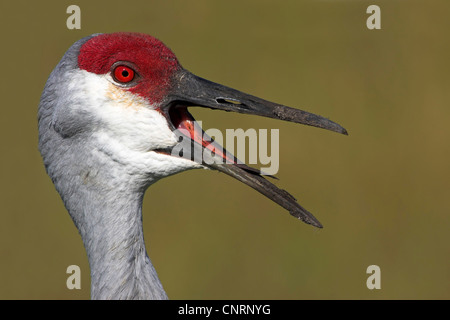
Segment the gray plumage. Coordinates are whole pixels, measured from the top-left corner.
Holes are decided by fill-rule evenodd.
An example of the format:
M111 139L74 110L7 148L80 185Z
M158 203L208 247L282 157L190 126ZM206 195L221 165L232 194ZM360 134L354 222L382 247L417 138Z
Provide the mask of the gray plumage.
M81 88L66 86L74 72L78 68L76 64L79 48L94 35L79 40L69 49L51 74L45 86L41 99L38 112L39 130L39 147L46 169L81 235L88 257L91 273L91 299L168 299L147 253L144 242L141 211L144 192L151 183L157 180L157 177L146 176L116 159L91 139L92 131L102 124L87 112L83 112L84 104L78 99L73 99Z
M186 109L192 105L263 116L309 125L344 134L346 130L336 123L317 115L264 100L198 77L183 69L169 49L158 40L148 35L129 33L117 33L109 35L95 34L80 40L72 45L50 75L44 88L38 109L39 145L45 167L81 235L88 257L91 273L91 299L168 299L147 253L143 237L142 202L146 188L160 179L189 169L206 168L220 171L248 185L289 211L291 215L308 224L318 227L323 227L313 215L297 203L296 199L264 178L259 170L251 168L240 162L214 142L204 140L204 131L194 129L195 120ZM215 146L214 161L211 151L211 146ZM198 159L195 154L204 155Z

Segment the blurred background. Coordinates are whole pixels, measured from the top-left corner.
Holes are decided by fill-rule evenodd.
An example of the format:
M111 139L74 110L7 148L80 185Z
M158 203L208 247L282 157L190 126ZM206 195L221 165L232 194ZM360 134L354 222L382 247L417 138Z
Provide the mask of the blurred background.
M319 230L295 220L285 210L245 185L223 174L204 170L190 171L162 180L149 188L144 201L144 229L148 252L170 299L450 299L450 150L449 1L260 1L109 1L30 1L1 2L1 120L0 251L0 299L89 299L89 266L81 239L44 169L37 147L37 106L47 77L71 44L82 37L99 32L136 31L154 35L174 51L183 66L197 75L260 97L325 116L339 123L349 131L348 137L323 130L264 118L194 109L192 113L207 128L280 129L280 168L276 184L293 195L322 222L324 228ZM81 267L82 290L68 290L66 268L73 263ZM381 31L366 28L367 7L375 3L381 7ZM81 30L68 30L66 7L76 3L81 9ZM381 268L381 290L368 290L366 268L374 264Z

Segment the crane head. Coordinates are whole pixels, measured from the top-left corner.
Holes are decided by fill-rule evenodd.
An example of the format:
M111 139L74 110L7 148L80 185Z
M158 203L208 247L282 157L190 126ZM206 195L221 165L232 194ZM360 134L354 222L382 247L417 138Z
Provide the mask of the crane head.
M248 167L204 134L188 111L187 107L196 106L262 116L309 125L340 133L347 134L346 130L336 123L315 114L274 103L198 77L183 68L172 51L154 37L138 33L114 33L110 34L95 34L78 41L66 53L47 81L41 100L39 112L40 149L48 172L57 186L62 183L57 159L63 158L70 154L77 159L75 167L85 168L93 158L103 159L108 156L116 166L113 172L125 172L130 176L138 176L143 189L160 178L192 168L208 168L221 171L247 184L288 210L292 215L309 224L320 227L320 223L287 192L278 188L263 177L258 170ZM86 171L73 169L71 178L76 179ZM215 159L195 158L195 154L209 155ZM98 160L106 165L104 170L113 170L106 160ZM207 148L213 153L204 153Z

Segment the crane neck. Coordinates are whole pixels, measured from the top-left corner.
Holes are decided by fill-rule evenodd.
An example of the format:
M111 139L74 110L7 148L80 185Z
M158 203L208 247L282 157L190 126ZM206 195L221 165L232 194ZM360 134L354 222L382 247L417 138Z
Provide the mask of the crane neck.
M98 186L99 180L91 181L87 182L78 187L70 199L66 199L65 203L82 237L89 261L91 272L91 299L168 299L150 259L147 254L143 235L142 206L144 191L133 191L125 186L124 188Z

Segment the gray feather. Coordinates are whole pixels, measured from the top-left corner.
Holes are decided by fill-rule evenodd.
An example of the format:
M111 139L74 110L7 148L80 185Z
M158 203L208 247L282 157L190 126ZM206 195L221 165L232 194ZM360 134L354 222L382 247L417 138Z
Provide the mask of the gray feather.
M78 101L79 106L75 105L73 97L77 88L68 88L67 83L77 66L77 58L80 48L93 35L77 41L66 53L49 77L42 94L38 112L39 134L39 147L46 169L81 235L87 252L91 271L91 299L167 299L167 296L147 255L143 235L141 206L144 193L151 181L129 174L123 163L118 162L88 138L98 124L95 119L82 109L83 101Z

